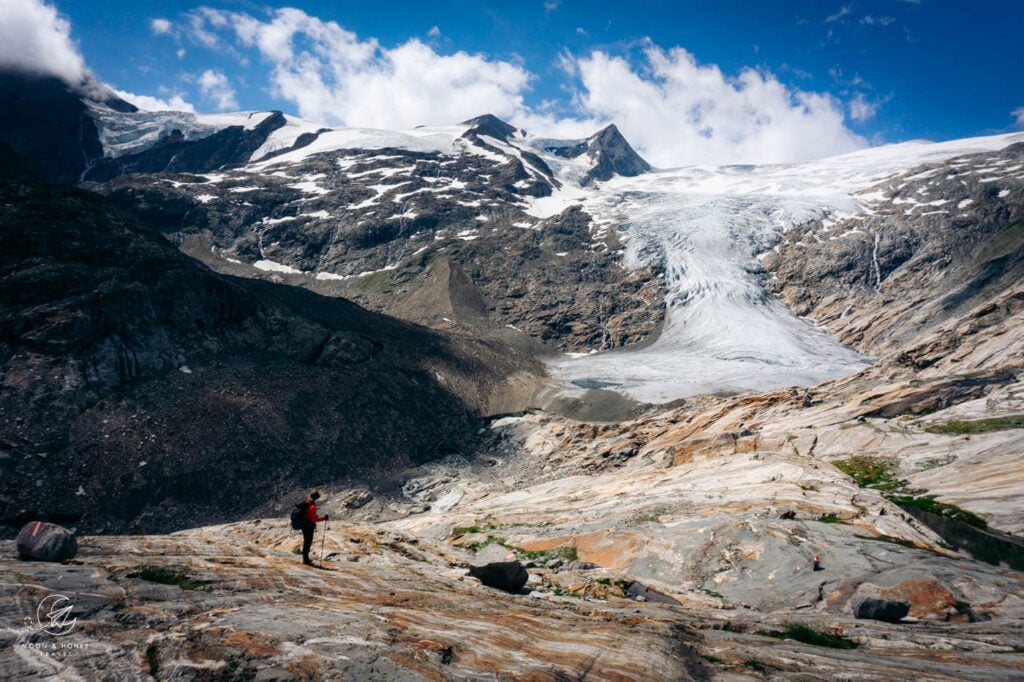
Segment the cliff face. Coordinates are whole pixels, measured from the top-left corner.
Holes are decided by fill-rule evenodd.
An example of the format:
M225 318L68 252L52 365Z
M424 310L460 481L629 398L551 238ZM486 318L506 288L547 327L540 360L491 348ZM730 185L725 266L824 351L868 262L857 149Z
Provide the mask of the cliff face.
M15 150L34 173L52 182L77 183L83 174L103 153L96 126L80 96L59 79L0 72L0 101L4 102L0 110L0 141Z

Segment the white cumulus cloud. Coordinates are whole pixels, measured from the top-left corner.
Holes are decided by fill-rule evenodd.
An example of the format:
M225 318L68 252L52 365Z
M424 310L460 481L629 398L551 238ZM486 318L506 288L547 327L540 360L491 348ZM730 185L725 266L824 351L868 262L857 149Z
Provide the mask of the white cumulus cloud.
M153 34L158 35L170 34L173 27L172 22L164 18L155 18L150 21L150 27Z
M238 104L235 91L230 85L228 78L222 73L211 70L205 70L197 80L202 94L214 102L219 111L238 110Z
M862 93L858 93L849 103L850 118L855 121L860 122L865 122L875 117L879 107L878 103L869 102Z
M1015 117L1015 126L1020 128L1024 128L1024 107L1020 107L1011 112L1011 116Z
M548 136L584 136L611 122L655 165L791 162L834 155L866 146L866 141L846 128L846 105L831 96L787 87L771 73L747 68L735 76L724 75L716 65L699 65L694 56L682 48L666 50L648 42L641 59L629 60L598 51L582 58L564 52L560 58L576 92L569 106L528 107L524 102L535 76L521 64L463 52L444 55L416 38L392 48L296 9L277 9L265 21L244 13L202 8L188 17L198 42L254 50L269 67L269 89L276 98L292 103L301 117L330 125L390 128L449 124L489 112L535 133ZM856 108L856 115L867 114L867 101Z
M640 69L623 59L599 52L574 61L584 90L577 96L582 110L602 121L615 122L626 137L655 165L793 162L844 153L866 146L866 142L845 126L843 105L831 96L788 88L771 74L745 68L737 77L728 77L715 65L699 65L693 55L679 47L667 51L650 44L645 51L646 64Z
M278 9L269 21L261 21L249 15L204 8L192 17L201 19L200 40L207 39L215 31L229 26L242 46L253 48L271 65L270 81L272 94L295 105L301 117L333 125L401 128L424 124L447 124L489 111L500 116L511 116L523 109L522 95L532 76L518 65L463 52L442 56L416 38L391 49L381 47L375 39L364 40L333 22L320 20L296 9Z
M194 106L185 100L180 93L172 93L165 97L157 97L137 94L121 90L114 89L115 94L122 99L129 102L144 111L182 111L192 113L196 113Z
M59 15L55 8L39 0L4 0L0 5L0 68L42 75L55 76L73 85L79 85L88 74L84 61L70 37L71 26L67 20Z

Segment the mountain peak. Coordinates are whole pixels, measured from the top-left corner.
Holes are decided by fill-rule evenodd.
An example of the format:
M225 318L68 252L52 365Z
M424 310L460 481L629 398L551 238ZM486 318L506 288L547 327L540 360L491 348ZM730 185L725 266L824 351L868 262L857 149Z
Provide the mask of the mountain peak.
M500 119L492 114L485 114L464 121L463 124L472 126L462 135L465 137L472 134L481 135L486 135L501 140L506 141L518 131L515 127Z
M586 186L597 180L607 180L616 175L631 177L650 171L652 167L631 146L613 122L587 140L586 153L597 160L595 166L584 178L582 184Z
M621 139L625 142L625 139L615 124L611 123L590 137L591 140L612 140Z
M586 154L595 164L581 181L581 185L587 186L598 180L609 180L615 175L631 177L650 171L651 167L631 146L613 122L583 141L561 142L556 146L545 146L547 151L563 158L574 159Z

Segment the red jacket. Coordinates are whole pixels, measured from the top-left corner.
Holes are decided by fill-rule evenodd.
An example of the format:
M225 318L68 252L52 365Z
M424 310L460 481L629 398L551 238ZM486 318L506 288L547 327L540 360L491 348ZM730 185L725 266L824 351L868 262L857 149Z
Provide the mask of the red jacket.
M308 504L307 511L307 519L309 523L314 525L318 522L326 520L326 516L322 518L317 516L317 512L315 503L311 499L307 499Z

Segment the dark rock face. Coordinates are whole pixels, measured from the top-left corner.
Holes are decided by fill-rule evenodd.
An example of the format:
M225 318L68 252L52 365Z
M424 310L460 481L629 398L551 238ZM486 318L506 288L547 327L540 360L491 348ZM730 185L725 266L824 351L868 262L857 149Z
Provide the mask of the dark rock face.
M858 596L852 603L853 615L859 619L868 619L894 623L898 622L908 615L910 608L910 602L903 600L893 600L876 597Z
M589 140L587 152L596 158L597 162L595 166L585 177L582 184L589 185L598 180L609 180L615 175L631 177L650 171L651 166L633 150L614 124L608 126Z
M39 561L60 562L74 558L78 550L77 540L72 532L58 525L39 521L35 521L25 525L18 534L16 542L18 552L22 557Z
M546 164L525 152L500 164L493 159L500 154L494 135L477 136L471 131L466 143L486 150L488 155L469 153L454 155L404 150L338 150L259 172L239 168L214 183L197 174L122 176L98 188L139 221L155 227L180 243L198 240L187 252L224 273L265 277L353 299L370 308L433 326L444 326L443 318L456 319L435 295L439 290L432 268L443 261L453 267L449 293L474 299L471 307L484 310L488 324L500 331L510 326L556 349L607 349L639 342L655 334L665 314L661 273L651 267L632 272L623 268L617 230L596 227L587 213L574 207L544 221L523 212L524 197L549 195L555 185ZM260 272L242 264L273 260L301 273ZM295 180L314 177L318 190L310 190Z
M659 272L649 268L633 272L621 268L621 247L614 229L599 228L578 208L542 221L526 212L530 199L548 197L561 186L546 162L523 143L520 131L490 114L471 119L452 153L411 151L342 149L266 169L245 167L253 153L287 120L275 111L250 130L235 125L196 139L184 121L158 142L136 153L104 157L95 116L119 144L127 144L133 131L146 132L146 122L110 113L132 105L110 100L99 110L59 81L10 76L0 83L0 93L10 101L0 119L0 145L6 140L27 167L53 182L92 182L140 224L157 229L180 245L199 237L207 248L187 251L221 272L303 285L321 293L346 296L380 312L395 314L420 308L410 304L435 259L450 262L469 282L461 291L475 290L494 329L511 327L557 349L608 349L644 340L657 331L664 315ZM613 173L634 174L648 168L612 125L585 143L595 165L589 178L609 178ZM234 266L261 262L274 262L310 274L299 278ZM291 148L306 146L323 131L302 135ZM422 323L432 317L418 313L407 318ZM216 178L199 175L218 170Z
M341 298L325 298L300 288L217 275L175 249L155 232L137 226L97 194L21 181L0 182L0 433L0 519L80 517L79 527L168 529L242 515L279 490L301 488L369 470L385 472L472 446L483 397L498 391L503 378L517 371L541 372L536 362L504 346L444 336L367 311Z
M633 580L626 588L626 596L637 601L643 601L676 605L680 605L679 601L667 595L647 587L639 582Z
M497 544L491 544L480 550L472 560L469 566L470 575L477 578L485 585L511 592L516 592L524 586L528 579L527 571L510 550Z
M487 135L506 142L516 132L516 128L498 118L491 114L485 114L463 122L466 124L472 126L463 136L478 135Z
M615 175L633 177L650 171L651 167L629 144L621 134L615 125L611 124L590 138L570 146L554 148L548 150L559 156L570 159L586 154L595 159L595 166L582 178L581 185L588 186L599 180L609 180Z
M80 96L62 81L56 78L10 73L0 73L0 142L9 145L32 171L47 181L61 183L77 183L82 175L103 153L96 126Z

